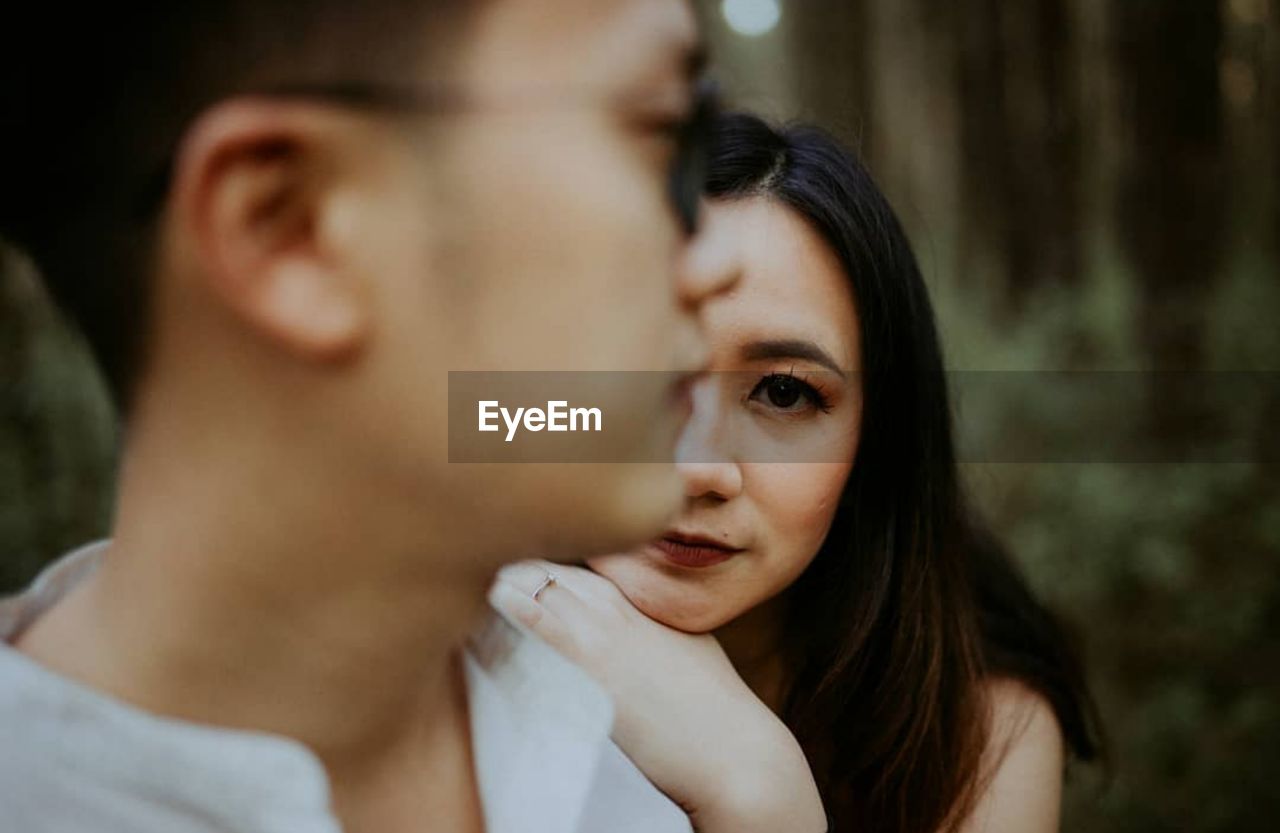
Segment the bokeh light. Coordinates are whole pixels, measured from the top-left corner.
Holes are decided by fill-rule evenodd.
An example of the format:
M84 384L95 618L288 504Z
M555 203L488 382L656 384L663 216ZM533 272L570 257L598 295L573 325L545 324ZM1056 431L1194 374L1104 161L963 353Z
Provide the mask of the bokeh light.
M778 0L723 0L721 7L722 13L730 28L742 35L753 37L764 35L776 27L781 15L781 9Z

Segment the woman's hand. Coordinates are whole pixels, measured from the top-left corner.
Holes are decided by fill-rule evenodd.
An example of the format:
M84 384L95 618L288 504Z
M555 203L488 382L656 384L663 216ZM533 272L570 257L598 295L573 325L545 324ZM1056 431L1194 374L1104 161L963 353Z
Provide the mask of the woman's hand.
M495 607L524 625L593 676L613 696L616 712L613 739L649 779L688 812L696 829L708 833L817 833L826 829L826 819L814 780L797 740L744 683L713 636L687 634L667 627L640 613L610 581L583 568L524 561L503 569L489 595ZM550 572L557 578L533 600L532 595Z

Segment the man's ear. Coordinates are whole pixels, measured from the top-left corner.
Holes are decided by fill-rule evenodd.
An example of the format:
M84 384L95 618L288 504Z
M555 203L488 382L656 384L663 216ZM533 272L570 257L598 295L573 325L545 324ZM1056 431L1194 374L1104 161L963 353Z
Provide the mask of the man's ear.
M189 245L195 269L210 289L244 324L302 358L324 361L341 360L354 354L366 340L369 323L369 291L350 254L351 239L343 233L340 167L335 164L339 130L351 122L314 106L269 100L235 99L217 105L202 115L186 136L176 160L170 218Z

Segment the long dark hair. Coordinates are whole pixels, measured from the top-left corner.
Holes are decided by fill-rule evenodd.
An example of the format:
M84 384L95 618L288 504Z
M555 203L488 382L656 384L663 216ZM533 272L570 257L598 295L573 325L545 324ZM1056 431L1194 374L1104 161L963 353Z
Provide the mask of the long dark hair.
M859 448L829 535L809 568L786 593L782 643L787 683L782 715L808 755L835 831L873 830L879 833L931 833L960 824L979 791L989 715L982 681L991 672L1022 678L1053 704L1076 752L1088 758L1095 751L1078 661L991 536L983 535L965 508L959 482L942 356L928 293L906 235L891 208L860 161L825 132L807 125L775 129L753 115L733 114L721 117L706 190L711 199L770 198L806 219L837 255L853 287L861 331L863 407ZM998 643L1024 620L1037 623L1021 640ZM995 601L997 616L981 607ZM1023 673L1028 662L1043 673Z

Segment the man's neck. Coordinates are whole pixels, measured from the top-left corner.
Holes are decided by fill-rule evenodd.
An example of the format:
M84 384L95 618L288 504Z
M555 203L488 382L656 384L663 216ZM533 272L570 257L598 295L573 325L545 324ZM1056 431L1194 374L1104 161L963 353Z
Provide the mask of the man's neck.
M485 574L458 567L459 558L435 559L431 552L412 552L372 503L362 504L358 488L336 495L319 473L270 459L269 449L238 448L235 471L197 453L174 468L172 454L145 448L131 449L121 481L113 542L97 572L21 636L17 647L51 669L148 711L193 722L279 734L301 741L319 755L334 780L335 805L359 805L358 795L382 793L388 771L434 769L466 752L466 699L458 697L457 647L484 613ZM466 771L464 779L474 797L474 776Z

